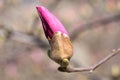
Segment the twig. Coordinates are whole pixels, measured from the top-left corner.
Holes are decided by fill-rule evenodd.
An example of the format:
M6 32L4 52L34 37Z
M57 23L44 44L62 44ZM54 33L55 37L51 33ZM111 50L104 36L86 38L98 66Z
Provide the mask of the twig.
M75 68L70 66L70 65L66 68L59 67L58 70L62 71L63 72L81 72L88 71L92 72L97 68L110 59L114 56L118 54L119 52L120 54L120 48L116 50L113 50L111 54L110 54L106 57L94 65L90 67L84 68Z
M101 18L96 20L93 20L89 22L81 24L75 29L72 31L70 36L72 41L74 41L80 33L81 33L88 29L99 27L102 27L100 26L94 26L97 24L105 25L109 23L114 21L115 22L120 20L120 14L116 14L116 15L104 17ZM104 25L103 27L105 27Z
M0 28L0 34L1 36L3 32L3 36L5 36L6 40L10 40L9 39L17 41L23 43L31 45L35 45L44 49L48 48L49 47L48 43L37 37L33 35L30 35L26 33L23 33L12 30L6 29L8 28L2 27L4 28Z
M28 35L23 33L17 32L12 32L10 39L18 41L24 43L32 45L36 45L45 49L46 48L50 47L49 46L48 44L39 38L34 36Z

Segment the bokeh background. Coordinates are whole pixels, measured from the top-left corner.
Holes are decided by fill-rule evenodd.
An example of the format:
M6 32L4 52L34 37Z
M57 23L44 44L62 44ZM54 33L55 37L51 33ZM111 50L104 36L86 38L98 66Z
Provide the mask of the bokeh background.
M120 0L0 0L0 80L120 80L120 54L118 54L108 61L95 70L93 73L88 72L68 73L60 72L56 69L60 66L48 58L47 53L47 51L50 47L44 35L44 33L37 13L36 8L37 5L41 5L47 8L56 16L57 16L64 25L68 31L70 35L74 48L74 54L71 60L71 64L76 67L87 67L92 65L96 63L111 53L113 49L117 49L120 48Z

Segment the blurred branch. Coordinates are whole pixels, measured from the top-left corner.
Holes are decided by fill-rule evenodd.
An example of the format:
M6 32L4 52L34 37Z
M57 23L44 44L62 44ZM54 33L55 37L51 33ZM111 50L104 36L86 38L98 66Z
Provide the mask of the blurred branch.
M99 27L102 27L100 26L94 26L97 24L105 25L110 23L111 22L115 22L120 20L120 14L116 14L116 15L109 16L100 18L101 19L94 20L87 23L80 24L78 27L71 32L71 36L70 36L72 41L74 41L77 37L77 36L88 29ZM104 27L105 27L105 26L104 25Z
M7 30L7 34L4 35L8 38L7 39L11 38L9 39L17 40L17 41L33 45L36 45L43 48L48 48L49 46L47 43L38 37L35 36L28 33L29 34L25 33L17 32L10 30L6 28L5 29L3 25L3 28L0 28L1 29L5 30L6 32ZM120 14L117 14L117 15L105 17L101 18L97 20L94 20L90 22L86 23L83 24L78 26L77 28L73 30L71 36L71 40L74 41L80 33L84 32L85 30L97 27L102 27L100 26L95 26L96 24L100 24L105 25L111 22L115 21L119 21L120 19ZM36 19L34 24L33 22L33 25L37 24L36 23L37 20L38 22L38 19Z
M36 45L43 48L48 48L50 46L48 44L41 39L37 37L26 34L18 32L12 32L10 39L14 40L28 44L32 45Z
M26 33L16 32L8 29L2 28L0 28L0 33L3 33L4 31L5 34L4 35L6 38L6 40L13 39L11 40L15 40L19 42L20 42L31 45L35 45L42 48L48 48L49 46L46 42L39 38L34 36L35 35L30 35ZM1 35L2 34L0 34L0 35Z

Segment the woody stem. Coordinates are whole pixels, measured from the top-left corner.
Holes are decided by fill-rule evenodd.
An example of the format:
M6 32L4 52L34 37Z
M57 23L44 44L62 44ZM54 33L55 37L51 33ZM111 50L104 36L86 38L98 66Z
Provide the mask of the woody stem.
M106 57L104 58L94 65L90 67L86 68L76 68L69 66L66 68L66 72L79 72L88 71L92 72L93 71L101 65L107 61L120 52L120 49L116 49L118 50L113 50L111 54L110 54Z

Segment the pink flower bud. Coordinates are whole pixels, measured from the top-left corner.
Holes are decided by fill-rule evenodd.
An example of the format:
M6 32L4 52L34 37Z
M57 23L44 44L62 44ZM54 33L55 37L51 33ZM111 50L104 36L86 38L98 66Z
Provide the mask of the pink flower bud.
M38 6L36 7L39 15L42 22L43 27L46 37L52 39L53 35L57 32L62 32L60 33L64 34L68 36L68 33L61 22L50 12L45 8L42 6Z
M69 65L69 61L73 54L73 49L72 44L69 37L67 32L66 30L60 21L51 13L45 8L41 6L37 6L39 7L36 7L39 14L40 18L42 22L43 28L46 36L49 41L51 48L52 49L48 52L48 56L57 63L61 65L61 67L67 67Z

